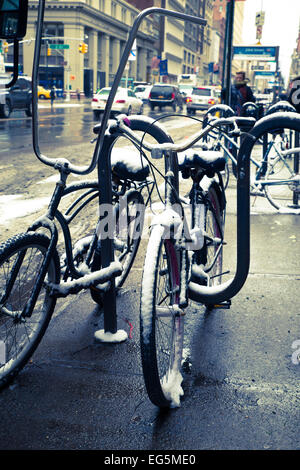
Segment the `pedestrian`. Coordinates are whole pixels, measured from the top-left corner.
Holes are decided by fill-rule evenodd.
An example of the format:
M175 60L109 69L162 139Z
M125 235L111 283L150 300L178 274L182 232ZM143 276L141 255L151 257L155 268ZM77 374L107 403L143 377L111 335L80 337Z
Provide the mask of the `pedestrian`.
M56 97L55 87L53 86L52 85L50 92L51 108L52 111L53 109L54 101Z
M290 88L288 95L288 99L287 101L294 106L297 112L300 113L300 76L299 76L295 78L291 81Z
M80 91L77 87L76 92L76 93L78 101L80 101Z
M247 84L250 80L246 78L244 70L236 73L234 84L231 88L231 108L235 111L237 115L241 115L242 109L243 104L247 102L251 102L255 103L256 99L251 89Z

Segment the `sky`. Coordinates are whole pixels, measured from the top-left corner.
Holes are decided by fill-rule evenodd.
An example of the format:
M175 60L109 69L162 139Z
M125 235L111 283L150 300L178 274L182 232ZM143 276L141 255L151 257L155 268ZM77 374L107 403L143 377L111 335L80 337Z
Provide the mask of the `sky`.
M288 80L292 52L296 46L300 21L300 0L246 0L244 14L243 37L244 45L254 45L257 43L256 36L255 15L261 10L265 12L265 23L263 27L261 43L264 46L280 46L280 55L279 53L280 68L286 81Z

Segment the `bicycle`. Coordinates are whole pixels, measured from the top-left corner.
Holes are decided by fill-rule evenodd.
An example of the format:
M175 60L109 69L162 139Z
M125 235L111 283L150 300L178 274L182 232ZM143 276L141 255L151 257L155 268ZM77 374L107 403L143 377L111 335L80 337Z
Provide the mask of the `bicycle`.
M205 26L205 20L180 13L157 8L146 9L138 15L132 27L109 95L100 126L96 129L98 136L90 164L82 167L74 164L63 158L54 159L41 154L39 142L37 104L37 92L39 61L41 47L45 5L45 0L39 0L32 78L32 125L33 149L39 161L59 171L60 178L56 185L46 214L31 225L26 233L19 234L0 245L0 265L2 269L2 277L0 281L0 307L1 349L4 344L5 356L0 368L0 387L7 385L24 366L37 347L48 325L58 297L76 293L83 289L91 288L96 301L102 302L104 314L104 329L100 334L100 338L105 341L107 336L112 335L117 342L127 338L126 332L117 332L116 311L116 287L122 285L132 264L137 248L142 226L136 212L133 216L133 232L138 239L131 243L130 227L126 226L126 237L120 242L122 258L115 259L117 250L113 242L114 235L118 229L118 223L113 220L120 218L120 204L112 205L114 194L111 178L111 158L112 148L117 140L123 133L117 121L109 119L111 109L126 63L140 24L145 16L155 13L192 21ZM80 213L87 203L94 199L97 193L101 213L97 216L97 225L86 243L81 240L75 251L72 250L71 236L68 224ZM84 197L79 196L67 211L64 217L58 208L63 196L74 193L79 189L76 185L66 188L66 182L69 174L82 175L89 174L98 166L98 182L81 183L80 187L87 190ZM169 143L173 140L158 125L152 124L152 120L133 118L128 122L133 130L139 130L161 143ZM133 169L134 179L129 177L133 167L123 160L114 165L114 174L118 165L117 182L127 180L143 182L147 172L146 166L140 162L140 169ZM125 212L127 220L132 222L128 202L133 201L133 205L144 206L139 188L133 188L125 183ZM66 254L63 263L63 276L61 279L60 262L57 250L58 230L56 220L62 229ZM117 203L121 201L122 194L117 194ZM111 222L107 221L107 211Z
M164 158L166 167L165 184L165 210L153 218L144 264L141 292L140 315L140 336L142 367L145 385L149 398L153 404L161 408L175 407L180 405L180 399L183 393L181 368L183 344L185 309L191 300L205 305L210 309L223 307L229 309L231 300L241 289L247 278L249 268L250 218L250 157L254 146L264 134L273 132L284 127L296 132L300 132L300 117L295 113L276 113L257 122L245 136L241 144L237 160L237 260L235 276L231 279L221 283L221 278L225 273L222 268L222 252L224 244L224 225L225 201L224 190L219 172L224 168L226 159L217 153L213 156L208 152L205 158L205 151L200 155L193 152L183 159L177 160L177 152L185 152L214 128L236 123L246 124L247 118L220 118L211 123L183 144L167 144L152 146L140 142L141 147L152 151L152 158ZM193 182L190 194L190 202L192 206L190 224L185 214L184 202L179 193L178 175L180 171L185 176L191 177ZM252 118L248 118L248 123L253 124ZM290 150L294 152L300 150L295 148Z
M262 157L259 159L251 155L250 160L253 168L251 176L251 195L254 196L266 197L272 206L281 212L288 211L297 211L299 208L299 136L297 132L291 133L288 128L287 133L284 128L281 129L274 129L274 132L263 135L257 144L262 147ZM228 161L231 160L232 164L232 172L236 178L237 161L236 154L241 146L234 137L229 136L221 128L218 132L210 133L211 140L208 142L213 150L222 150L226 156ZM267 111L267 116L275 112L283 110L286 112L294 110L292 106L283 107L279 102ZM228 185L229 179L229 167L227 162L223 175L225 189ZM216 108L207 113L206 122L210 121L208 115L218 111L218 104ZM243 129L245 133L249 131L249 126ZM225 110L227 108L222 105Z
M137 148L118 128L118 120L110 122L111 135L104 147L101 155L105 157L107 152L111 153L112 171L112 206L101 208L110 210L109 220L111 235L114 240L114 260L108 268L102 268L100 227L99 206L100 185L98 180L89 180L66 185L67 178L72 171L72 167L66 162L53 161L53 167L59 171L60 178L56 185L46 214L34 222L25 233L15 236L0 245L0 341L5 344L6 356L5 363L0 366L0 388L9 384L27 362L37 347L48 325L55 307L56 299L89 288L93 299L97 304L102 305L103 294L114 276L116 289L121 288L125 281L136 256L142 233L145 209L154 187L149 175L150 171L146 160L133 152ZM131 129L154 142L171 142L170 137L156 124L150 119L144 119L138 116L132 116L130 120ZM58 228L60 228L63 236L63 253L59 257ZM148 198L145 203L142 191L147 188ZM99 132L100 124L94 127L95 134ZM64 213L59 210L60 205L65 206ZM45 229L50 232L50 237L45 233ZM70 234L75 230L74 237Z

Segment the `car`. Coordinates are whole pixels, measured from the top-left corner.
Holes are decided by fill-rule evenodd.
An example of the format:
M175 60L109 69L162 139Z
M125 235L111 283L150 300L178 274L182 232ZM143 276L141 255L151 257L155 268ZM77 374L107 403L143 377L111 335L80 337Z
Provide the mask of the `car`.
M142 100L144 103L148 103L150 91L152 87L151 85L139 85L134 88L134 92L138 98Z
M39 99L50 99L50 90L46 89L42 86L38 86L37 95Z
M18 78L14 85L9 88L2 88L1 85L8 83L11 79L10 77L0 76L0 113L0 117L4 118L8 118L13 111L18 110L24 110L27 116L32 116L32 95L31 78L22 76Z
M114 101L112 105L111 114L118 114L123 113L129 115L133 113L139 114L143 114L143 101L136 97L135 93L131 89L118 87L116 95ZM111 88L109 87L105 87L96 92L93 97L91 105L93 112L95 118L99 118L100 114L104 111L106 104Z
M186 104L187 97L191 95L193 87L192 85L183 84L179 84L178 86L181 94L183 96L183 100Z
M178 86L171 84L167 84L157 83L152 86L149 97L149 104L152 110L154 110L156 105L161 109L166 106L171 106L175 112L178 105L181 110L183 107L183 98L179 90Z
M187 114L195 114L197 110L203 111L207 110L212 106L219 103L219 91L215 87L209 86L196 86L198 87L193 87L191 95L187 97L186 106L187 104Z

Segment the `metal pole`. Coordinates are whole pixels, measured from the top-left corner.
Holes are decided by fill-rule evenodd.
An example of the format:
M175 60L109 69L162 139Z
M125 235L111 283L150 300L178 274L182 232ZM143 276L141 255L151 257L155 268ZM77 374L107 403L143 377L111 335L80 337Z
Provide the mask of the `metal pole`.
M70 101L70 48L68 48L67 59L67 86L66 97L66 101Z
M228 16L228 37L227 58L226 81L226 85L225 104L230 105L231 97L231 75L232 53L233 32L234 18L234 4L235 6L234 0L230 0L228 3L228 8L227 12Z
M225 81L227 65L227 55L228 35L228 18L229 20L228 11L228 4L227 2L226 9L226 13L225 32L224 45L223 56L223 60L222 79L222 90L224 89L225 85Z
M294 156L294 173L295 175L299 175L299 153L296 153ZM298 208L299 208L299 192L295 191L293 193L293 207ZM295 133L294 142L295 148L298 147L299 147L299 143L300 139L299 138L299 132L296 131Z

